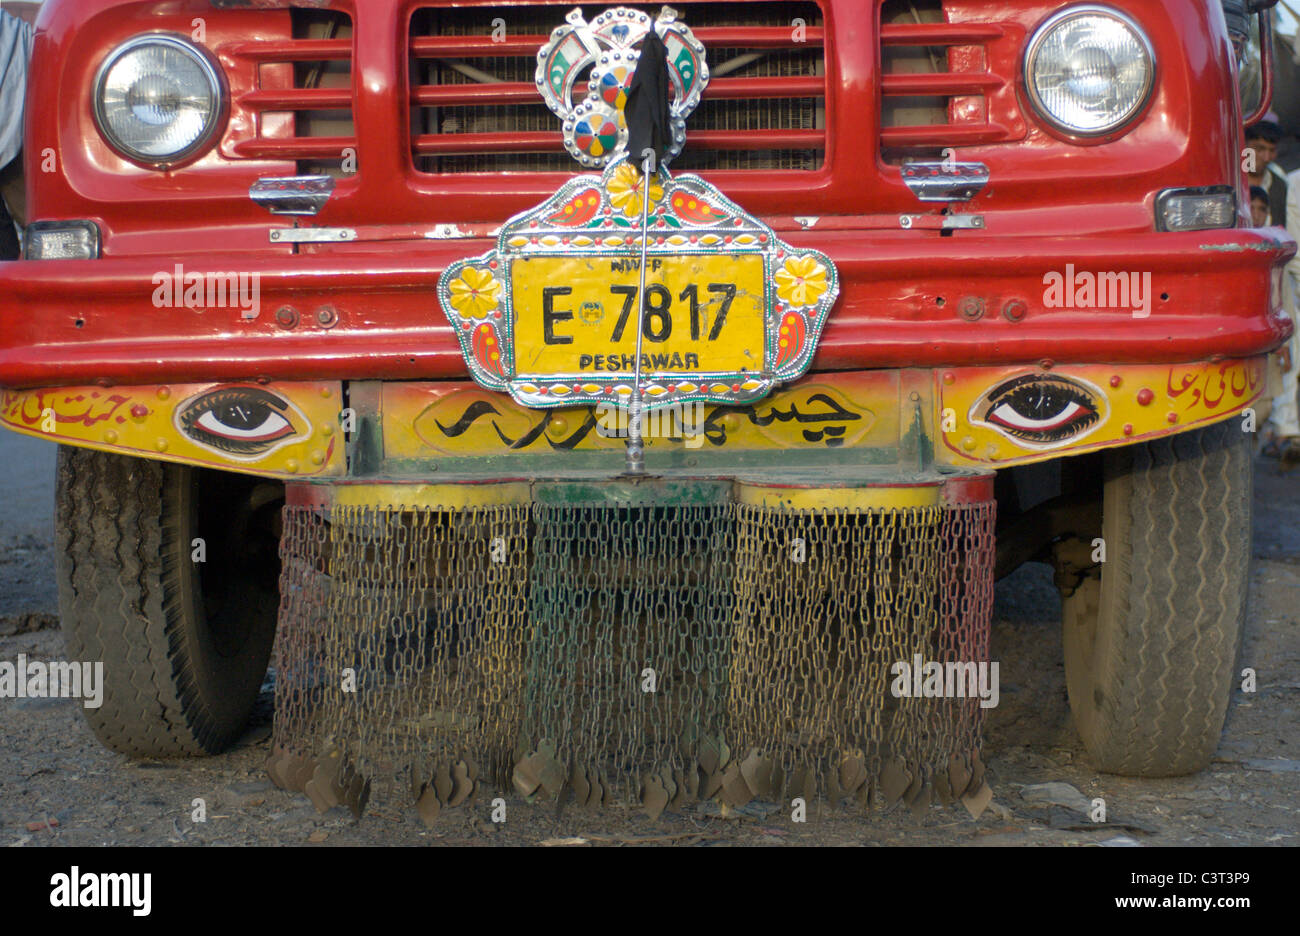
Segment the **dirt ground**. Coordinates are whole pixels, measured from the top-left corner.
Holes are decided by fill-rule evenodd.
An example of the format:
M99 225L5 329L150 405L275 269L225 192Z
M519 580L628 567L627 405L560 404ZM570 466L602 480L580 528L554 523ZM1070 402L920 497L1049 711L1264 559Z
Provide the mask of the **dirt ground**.
M1257 670L1257 692L1236 692L1223 740L1212 767L1195 777L1166 780L1138 780L1099 775L1090 768L1069 720L1061 655L1060 608L1047 566L1030 565L998 584L992 656L1001 663L1001 703L990 714L985 746L994 803L976 820L962 807L933 808L921 819L904 809L871 815L813 805L805 823L792 822L787 808L757 804L724 816L711 804L652 822L634 810L557 811L510 798L505 823L493 823L485 796L473 808L445 810L434 829L425 829L411 809L395 814L371 808L359 822L341 808L320 815L304 796L276 790L261 769L268 752L271 711L269 692L264 694L245 740L224 756L186 762L131 762L100 747L83 722L75 700L0 699L0 845L199 844L523 844L557 840L596 845L644 840L686 844L750 844L1177 845L1296 845L1300 840L1300 473L1280 477L1273 461L1257 465L1253 601L1242 664ZM7 497L0 515L0 660L61 658L64 644L56 620L51 521L54 446L0 432L0 463L6 467ZM1107 824L1080 821L1078 812L1043 800L1079 801L1106 800ZM195 799L205 800L206 822L193 822ZM1074 787L1033 788L1050 782Z

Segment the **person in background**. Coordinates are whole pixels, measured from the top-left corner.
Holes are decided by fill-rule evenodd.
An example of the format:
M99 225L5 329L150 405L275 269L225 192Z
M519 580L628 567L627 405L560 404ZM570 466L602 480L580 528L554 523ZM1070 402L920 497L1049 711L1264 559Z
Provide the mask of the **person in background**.
M20 225L25 224L25 206L23 192L22 155L24 108L28 65L33 45L33 29L29 19L21 18L0 8L0 260L15 260L20 253L15 221ZM29 17L32 11L24 10Z
M1273 400L1264 434L1265 441L1264 454L1280 458L1283 468L1300 463L1300 387L1297 382L1297 374L1300 369L1300 331L1296 330L1276 354L1282 374L1282 393ZM1288 176L1285 226L1292 239L1300 235L1300 169ZM1300 320L1297 313L1298 279L1300 275L1300 260L1293 258L1287 265L1283 279L1283 304L1293 322Z
M1268 194L1266 190L1259 186L1251 185L1250 190L1250 202L1252 225L1256 227L1270 226L1270 216Z
M1269 205L1269 220L1271 224L1281 226L1286 224L1288 191L1287 177L1274 163L1282 135L1279 124L1266 118L1245 129L1246 149L1253 152L1253 171L1245 172L1251 187L1258 186L1265 191ZM1251 163L1247 161L1246 168L1250 169Z

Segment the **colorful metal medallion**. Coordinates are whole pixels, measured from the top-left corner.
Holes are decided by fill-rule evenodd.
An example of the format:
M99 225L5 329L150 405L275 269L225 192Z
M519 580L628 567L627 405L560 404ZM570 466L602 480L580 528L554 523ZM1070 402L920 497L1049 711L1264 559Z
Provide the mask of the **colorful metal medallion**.
M475 381L533 408L605 403L627 407L633 395L642 244L641 225L646 189L640 170L623 155L598 175L575 176L547 201L503 224L495 250L450 265L439 280L438 294ZM839 290L836 270L826 254L785 244L770 229L697 175L671 177L663 168L650 180L640 387L645 410L683 402L747 403L765 397L774 386L804 374Z
M697 175L670 176L664 165L685 143L685 123L708 79L703 47L667 6L653 22L645 13L620 7L604 12L589 24L575 9L538 54L537 83L549 107L564 119L566 147L585 166L605 166L603 174L574 176L543 204L504 223L493 251L450 264L439 279L438 295L474 380L491 390L507 392L522 405L542 408L604 403L629 408L638 394L644 411L690 402L749 403L806 372L839 287L835 268L826 254L782 243L772 230ZM638 59L637 47L653 27L664 39L674 97L671 112L673 143L646 184L640 167L627 157L623 108ZM590 67L589 96L572 106L573 85Z
M554 30L548 43L539 50L536 83L548 107L563 120L563 135L566 148L583 165L592 169L604 166L626 146L627 133L622 110L639 55L636 45L648 34L653 20L643 12L620 7L604 11L588 24L578 8L568 14L566 24ZM668 162L680 152L685 140L685 120L697 105L709 77L704 48L670 8L665 6L653 22L668 50L669 75L674 94L670 110L672 143L661 162ZM579 102L573 99L575 83L590 68L587 93Z

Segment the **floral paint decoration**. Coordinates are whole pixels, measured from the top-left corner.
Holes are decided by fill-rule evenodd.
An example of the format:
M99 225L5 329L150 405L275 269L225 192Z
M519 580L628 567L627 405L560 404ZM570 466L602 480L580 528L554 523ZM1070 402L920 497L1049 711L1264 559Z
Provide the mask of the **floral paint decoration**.
M485 317L499 307L501 292L501 284L488 269L471 266L463 266L458 277L450 281L448 288L448 303L458 316L467 319L477 319Z

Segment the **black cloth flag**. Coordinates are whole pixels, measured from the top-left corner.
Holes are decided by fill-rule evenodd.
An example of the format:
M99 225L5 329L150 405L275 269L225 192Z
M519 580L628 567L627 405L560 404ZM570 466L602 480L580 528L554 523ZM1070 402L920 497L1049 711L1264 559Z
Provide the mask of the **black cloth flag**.
M667 49L652 25L641 45L638 63L629 87L624 113L628 131L628 152L630 160L639 167L643 165L646 148L654 151L656 168L671 144L671 138Z

